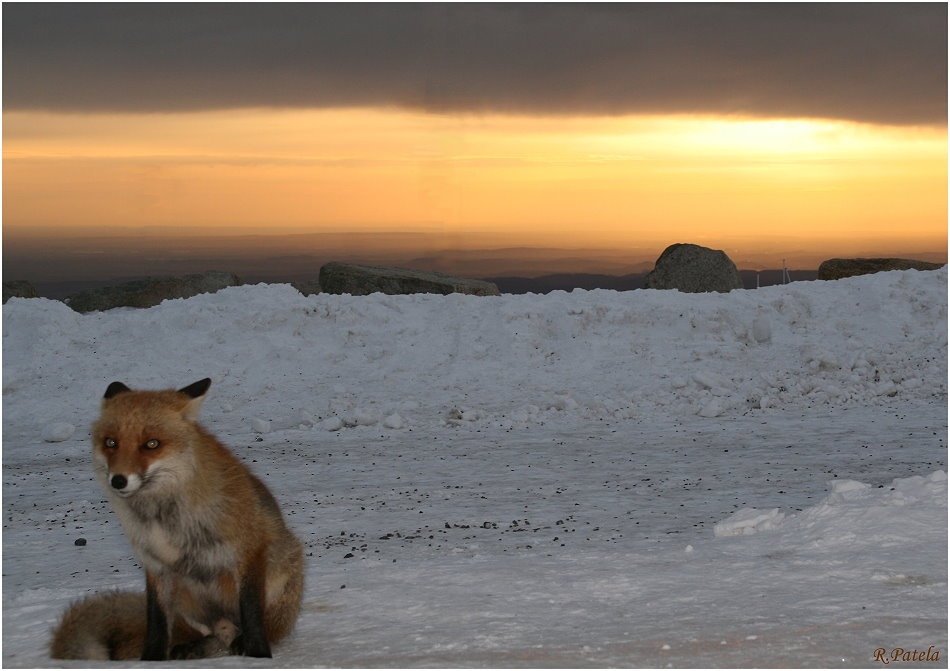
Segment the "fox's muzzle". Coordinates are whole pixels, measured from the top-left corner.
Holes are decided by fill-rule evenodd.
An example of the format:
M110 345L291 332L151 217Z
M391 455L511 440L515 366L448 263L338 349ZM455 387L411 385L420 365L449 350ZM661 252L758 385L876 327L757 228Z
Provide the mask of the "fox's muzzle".
M117 494L123 497L130 496L138 490L142 483L141 479L136 475L127 476L122 474L112 474L109 479L110 485Z

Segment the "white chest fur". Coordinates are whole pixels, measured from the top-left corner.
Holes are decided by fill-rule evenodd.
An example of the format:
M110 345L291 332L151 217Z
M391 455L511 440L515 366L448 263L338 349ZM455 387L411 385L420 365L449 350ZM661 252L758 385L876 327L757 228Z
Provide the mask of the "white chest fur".
M174 573L200 581L208 581L221 572L233 570L236 565L236 554L234 548L222 540L215 531L214 523L186 507L167 503L153 506L133 505L126 498L114 501L116 510L136 554L147 570L156 573Z
M156 523L140 525L135 538L131 539L133 545L140 556L154 558L159 563L166 566L173 566L179 562L183 555L183 548L181 543L174 540L162 526Z

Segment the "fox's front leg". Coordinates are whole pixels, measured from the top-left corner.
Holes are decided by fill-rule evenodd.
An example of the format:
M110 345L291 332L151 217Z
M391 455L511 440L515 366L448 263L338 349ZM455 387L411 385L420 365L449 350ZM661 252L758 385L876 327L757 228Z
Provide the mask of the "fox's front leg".
M272 657L265 629L265 587L266 565L265 553L261 551L247 569L240 581L239 594L240 620L240 634L232 645L232 652L254 657Z
M169 631L167 617L162 605L159 594L160 586L160 581L155 575L147 571L146 576L146 627L144 647L141 659L145 661L159 661L168 659Z

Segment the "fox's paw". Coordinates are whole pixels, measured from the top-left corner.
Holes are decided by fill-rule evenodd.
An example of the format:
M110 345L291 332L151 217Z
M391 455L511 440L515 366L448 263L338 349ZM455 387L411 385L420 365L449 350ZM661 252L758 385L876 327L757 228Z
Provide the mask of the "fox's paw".
M197 639L188 643L181 644L174 647L171 652L170 659L175 660L188 660L209 658L227 656L231 654L230 645L224 645L215 635L210 635L205 637Z
M187 643L178 645L173 648L170 658L176 660L187 660L220 657L236 654L232 649L234 643L238 636L239 629L229 620L223 618L214 624L212 634Z

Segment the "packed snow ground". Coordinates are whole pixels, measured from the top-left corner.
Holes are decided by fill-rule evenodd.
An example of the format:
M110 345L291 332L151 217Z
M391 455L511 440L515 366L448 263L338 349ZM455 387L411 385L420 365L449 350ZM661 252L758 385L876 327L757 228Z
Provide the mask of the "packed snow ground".
M48 633L69 601L106 588L141 589L143 577L113 514L92 478L88 429L108 382L119 379L136 388L180 387L209 375L214 381L201 419L268 483L306 547L308 567L304 608L295 633L266 661L229 658L196 662L192 666L308 667L881 666L876 650L939 651L939 660L912 666L947 666L947 270L930 272L909 271L710 295L659 291L555 293L543 296L302 296L286 284L239 287L151 308L80 315L53 300L13 299L3 307L3 664L18 667L70 666L45 655Z

